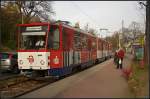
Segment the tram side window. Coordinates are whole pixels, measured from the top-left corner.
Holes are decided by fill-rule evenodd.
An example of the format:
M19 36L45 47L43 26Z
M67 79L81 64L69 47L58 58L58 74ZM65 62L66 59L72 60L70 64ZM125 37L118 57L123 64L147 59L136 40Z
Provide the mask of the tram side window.
M54 49L55 50L59 49L59 43L60 45L59 36L59 30L58 26L57 28L52 26L50 30L50 32L48 38L48 48L50 49Z
M102 50L102 43L100 39L98 42L98 50Z
M81 38L82 47L81 45L82 49L88 49L88 43L87 36L86 35L82 35L82 40Z
M103 45L103 50L106 50L106 46L104 42Z
M92 48L93 50L96 49L96 41L94 40L92 40Z
M80 34L81 33L76 32L74 35L74 45L73 43L75 50L79 50L81 47Z
M88 45L87 44L88 47L89 52L91 49L91 41L90 37L87 37L87 43Z
M63 30L63 48L64 50L68 50L69 48L69 36L66 30L65 29L64 27Z

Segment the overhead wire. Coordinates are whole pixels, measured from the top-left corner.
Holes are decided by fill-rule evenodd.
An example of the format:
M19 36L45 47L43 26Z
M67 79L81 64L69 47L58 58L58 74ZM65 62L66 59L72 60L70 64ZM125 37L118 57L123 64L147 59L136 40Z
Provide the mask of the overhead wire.
M71 2L75 7L79 9L80 13L81 11L83 15L84 14L87 18L88 16L88 20L89 19L95 24L96 23L99 27L99 24L91 17L84 11L74 2L72 0Z
M87 17L88 17L88 20L89 18L92 22L92 23L96 24L96 26L98 29L99 30L100 26L97 22L98 21L96 21L84 11L81 9L81 7L74 2L72 1L70 1L72 5L73 4L78 10L79 8L79 11ZM103 35L103 33L104 33L106 37L107 35L107 34L103 32L101 30L100 33L101 31ZM99 32L98 33L98 34L96 35L100 35L101 33L99 34ZM96 30L97 30L97 29L96 28ZM106 31L105 30L105 32L106 32ZM107 30L107 32L108 32L108 31ZM101 35L101 36L102 36L102 35Z

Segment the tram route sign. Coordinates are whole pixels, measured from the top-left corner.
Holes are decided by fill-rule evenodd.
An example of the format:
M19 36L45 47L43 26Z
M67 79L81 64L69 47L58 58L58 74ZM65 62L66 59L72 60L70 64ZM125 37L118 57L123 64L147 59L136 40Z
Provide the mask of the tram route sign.
M42 30L42 26L33 26L35 27L31 26L33 27L26 27L26 31L38 31Z
M41 32L45 31L46 32L48 28L47 26L22 26L21 28L21 32Z

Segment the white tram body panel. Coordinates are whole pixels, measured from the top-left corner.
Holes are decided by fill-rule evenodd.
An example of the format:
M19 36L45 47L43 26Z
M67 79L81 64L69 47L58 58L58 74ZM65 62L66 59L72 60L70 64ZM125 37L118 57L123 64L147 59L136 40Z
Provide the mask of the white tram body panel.
M104 57L102 55L102 51L98 50L97 51L97 57L98 59Z
M18 63L19 69L28 69L43 70L50 69L49 63L50 61L50 59L48 59L50 55L50 52L18 52Z

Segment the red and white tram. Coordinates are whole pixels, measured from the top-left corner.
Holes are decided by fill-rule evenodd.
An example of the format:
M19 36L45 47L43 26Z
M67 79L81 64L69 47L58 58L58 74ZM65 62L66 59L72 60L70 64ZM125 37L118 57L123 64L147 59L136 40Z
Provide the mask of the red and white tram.
M81 30L82 29L75 28L65 24L59 22L57 23L38 23L22 24L18 24L19 29L18 34L18 64L20 70L21 68L22 72L24 72L28 71L33 72L40 75L41 76L62 76L70 73L76 69L80 69L85 68L91 65L104 60L110 56L111 54L111 45L110 43L105 41Z

